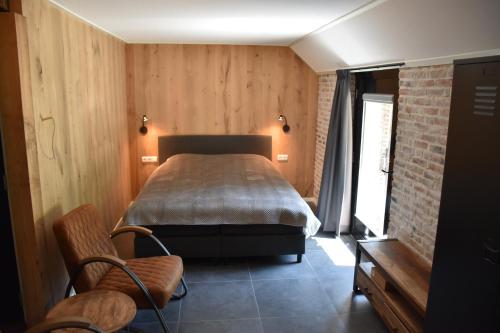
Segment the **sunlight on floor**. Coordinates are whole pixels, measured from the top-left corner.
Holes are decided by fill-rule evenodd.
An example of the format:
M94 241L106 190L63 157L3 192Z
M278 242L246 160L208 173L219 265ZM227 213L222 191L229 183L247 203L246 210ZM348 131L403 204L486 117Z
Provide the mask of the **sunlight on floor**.
M328 238L312 237L313 240L316 241L317 245L322 248L336 266L355 266L355 256L351 252L345 243L339 238Z

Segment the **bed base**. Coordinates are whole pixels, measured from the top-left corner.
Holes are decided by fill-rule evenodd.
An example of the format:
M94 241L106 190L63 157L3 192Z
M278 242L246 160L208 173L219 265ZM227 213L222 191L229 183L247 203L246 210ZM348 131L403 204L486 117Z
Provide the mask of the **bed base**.
M281 225L222 225L220 226L145 226L151 229L156 236L171 252L184 258L221 258L267 256L297 254L297 262L301 262L302 256L305 252L305 236L301 228ZM161 255L157 247L146 237L136 236L135 241L135 257L145 257Z

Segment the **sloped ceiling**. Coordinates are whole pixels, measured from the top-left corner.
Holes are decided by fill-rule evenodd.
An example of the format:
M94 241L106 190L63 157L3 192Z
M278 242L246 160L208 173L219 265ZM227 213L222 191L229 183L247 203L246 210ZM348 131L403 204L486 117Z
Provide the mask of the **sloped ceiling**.
M288 45L301 37L373 0L50 0L55 4L60 6L129 43L180 43L225 44L277 45Z
M128 43L180 43L274 45L288 45L317 72L327 72L340 68L397 62L441 58L434 62L448 62L457 55L472 56L500 54L500 0L237 0L49 0Z
M346 67L444 57L490 50L496 54L500 49L500 0L389 0L385 1L377 1L370 6L344 17L292 44L291 48L317 72L323 72Z

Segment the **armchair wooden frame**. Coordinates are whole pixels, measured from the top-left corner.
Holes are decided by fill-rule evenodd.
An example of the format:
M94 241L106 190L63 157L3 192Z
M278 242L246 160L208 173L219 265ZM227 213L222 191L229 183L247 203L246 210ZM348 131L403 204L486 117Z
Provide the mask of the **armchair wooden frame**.
M125 272L140 289L152 307L160 322L165 333L169 333L165 318L162 311L158 307L149 290L140 279L127 265L125 261L115 256L107 254L85 258L78 263L78 267L71 275L65 293L65 298L70 297L71 290L83 268L88 264L100 262L109 264L118 268ZM125 226L117 228L111 232L109 236L111 239L122 233L132 232L141 234L149 237L158 244L166 256L170 256L171 254L163 244L153 235L152 231L144 227L132 226ZM188 290L187 285L183 277L181 278L182 292L180 295L174 294L171 299L180 299L186 296ZM94 331L99 333L100 331Z

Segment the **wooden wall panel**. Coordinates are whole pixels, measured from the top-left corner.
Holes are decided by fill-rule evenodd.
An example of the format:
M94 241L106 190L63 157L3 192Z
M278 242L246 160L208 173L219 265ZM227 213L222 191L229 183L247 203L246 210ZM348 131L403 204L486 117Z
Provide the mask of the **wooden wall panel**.
M127 88L129 131L132 184L132 194L137 194L147 178L158 165L143 165L140 160L141 155L157 155L157 136L168 134L265 134L273 136L273 162L302 195L311 195L313 180L318 77L315 73L288 47L212 45L186 45L154 44L142 45L136 44L126 46L127 66ZM143 113L150 118L148 135L143 136L138 131ZM285 114L291 127L289 134L284 134L281 130L282 125L277 119L280 114ZM289 154L289 163L279 163L275 160L278 153Z
M32 98L32 116L30 122L25 122L25 127L33 132L31 140L27 137L28 163L30 170L30 183L37 185L37 191L32 191L32 201L40 203L33 207L35 228L39 241L34 244L22 244L39 254L45 293L42 301L46 311L63 296L67 275L52 230L53 221L74 208L84 203L92 203L97 206L110 230L131 201L128 135L127 130L126 94L125 43L93 27L44 0L24 0L22 4L26 20L28 48L26 55L28 62L24 70L29 74L22 83L25 91L30 89Z
M20 285L25 311L28 321L34 322L43 318L44 314L44 301L47 297L44 287L44 280L40 256L37 250L37 244L43 244L44 237L39 237L44 233L37 233L33 212L38 209L40 200L35 200L39 189L37 178L36 167L33 171L28 166L29 162L36 154L36 150L31 149L29 142L34 142L34 132L32 128L32 107L30 90L23 87L21 83L29 81L29 60L27 56L27 43L26 22L25 18L17 14L9 13L0 13L0 53L2 57L0 64L0 123L5 161L6 175L11 221L2 220L1 223L12 223L12 227L18 267L20 278ZM0 217L4 218L3 211ZM31 200L34 193L35 199Z

